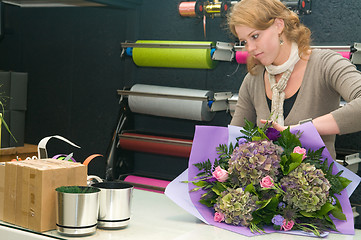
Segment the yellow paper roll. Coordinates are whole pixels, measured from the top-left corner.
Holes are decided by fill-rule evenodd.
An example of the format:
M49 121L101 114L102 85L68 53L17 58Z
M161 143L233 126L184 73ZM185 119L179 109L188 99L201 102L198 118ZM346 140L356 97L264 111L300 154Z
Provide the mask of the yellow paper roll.
M147 67L157 67L180 68L212 69L216 66L217 62L211 59L211 49L203 49L181 48L155 48L133 47L133 59L134 63L138 66ZM169 44L210 44L214 45L213 42L189 41L161 41L143 40L139 40L135 43Z

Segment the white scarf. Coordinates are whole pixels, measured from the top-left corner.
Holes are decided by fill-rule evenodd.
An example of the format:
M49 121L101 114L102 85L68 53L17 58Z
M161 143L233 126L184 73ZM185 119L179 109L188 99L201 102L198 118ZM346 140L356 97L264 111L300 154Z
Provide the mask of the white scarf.
M284 89L286 88L288 80L293 70L295 65L300 59L298 52L298 45L294 42L292 42L291 50L290 55L287 61L281 65L278 66L272 65L265 66L266 70L267 70L271 89L272 91L271 119L271 121L275 121L280 125L284 126L283 104L285 97ZM279 74L283 73L278 83L276 82L275 75Z

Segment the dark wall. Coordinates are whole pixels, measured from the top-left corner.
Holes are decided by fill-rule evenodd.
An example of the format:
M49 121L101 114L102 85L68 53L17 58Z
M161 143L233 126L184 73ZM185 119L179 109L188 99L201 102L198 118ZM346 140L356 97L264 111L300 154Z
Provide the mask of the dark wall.
M62 135L82 147L79 151L57 140L49 142L49 151L55 153L62 151L66 153L74 152L74 156L81 161L93 153L105 154L115 127L119 108L116 90L131 86L137 83L210 90L215 92L224 91L237 92L246 71L244 65L239 66L233 62L219 62L218 66L212 70L145 68L135 66L130 58L120 59L120 43L128 40L133 41L142 39L159 40L206 40L230 42L235 40L225 28L225 20L221 18L206 19L206 37L204 36L202 19L180 17L177 8L180 1L168 0L145 1L134 9L124 9L107 7L97 8L22 8L6 5L4 10L5 36L0 42L0 70L29 72L28 107L26 115L26 129L25 142L35 144L45 136ZM313 32L314 45L347 45L361 41L361 19L360 12L361 2L357 0L339 0L321 1L314 0L312 14L300 18ZM142 130L192 136L196 124L220 125L226 126L231 118L227 112L218 112L212 122L202 122L147 116L135 114L134 128ZM137 154L138 164L142 171L147 171L165 178L172 178L187 167L186 159L169 159L153 155ZM361 143L359 134L338 137L337 146L344 148L361 149ZM89 173L104 177L105 163L103 158L97 158L89 167ZM154 171L154 166L163 166Z
M111 139L113 129L117 119L118 99L116 90L125 86L124 64L120 58L120 42L125 41L126 37L134 34L135 24L134 16L135 10L104 8L22 8L5 5L5 36L0 43L0 70L29 72L28 99L28 108L26 114L26 125L25 142L36 144L44 137L52 135L61 135L81 146L82 150L77 150L57 140L50 140L49 145L49 155L74 152L75 159L81 160L93 153L105 154L107 146ZM99 164L96 168L92 163L88 170L103 175L104 164Z

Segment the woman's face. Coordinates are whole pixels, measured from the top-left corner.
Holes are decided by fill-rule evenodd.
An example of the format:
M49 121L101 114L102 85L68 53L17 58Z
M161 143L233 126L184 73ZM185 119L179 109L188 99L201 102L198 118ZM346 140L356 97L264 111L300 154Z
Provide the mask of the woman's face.
M270 27L265 30L260 30L251 28L247 26L241 25L236 26L235 30L241 43L244 45L250 56L255 58L262 64L266 66L271 64L278 65L283 64L282 56L280 56L280 41L279 36L282 32L283 28L283 20L277 18L274 23Z

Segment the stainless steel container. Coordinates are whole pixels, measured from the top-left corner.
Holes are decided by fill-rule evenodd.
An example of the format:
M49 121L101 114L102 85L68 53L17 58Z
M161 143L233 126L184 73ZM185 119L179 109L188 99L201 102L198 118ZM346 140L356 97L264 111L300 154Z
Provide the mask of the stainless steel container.
M56 204L56 219L57 231L62 234L70 236L83 236L92 234L96 232L97 224L97 220L99 208L99 194L100 190L96 188L92 187L87 187L79 186L83 193L75 193L63 192L64 189L59 190L60 188L56 189L57 193Z
M99 196L99 206L98 227L106 229L117 229L125 227L129 224L130 220L131 210L131 200L132 196L133 186L129 184L120 182L103 182L91 185L98 188L101 190Z

